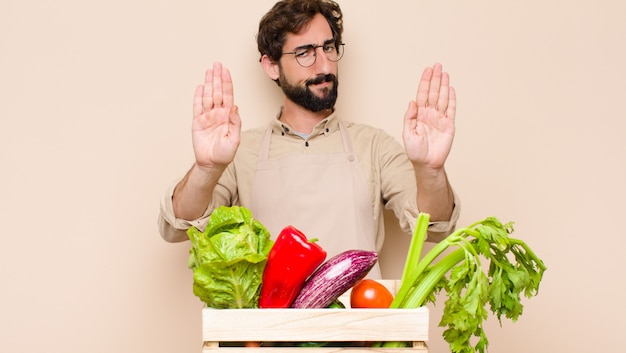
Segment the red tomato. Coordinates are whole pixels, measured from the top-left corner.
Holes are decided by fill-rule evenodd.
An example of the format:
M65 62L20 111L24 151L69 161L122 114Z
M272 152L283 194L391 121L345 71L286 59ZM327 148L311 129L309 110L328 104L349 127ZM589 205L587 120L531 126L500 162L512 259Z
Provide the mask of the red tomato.
M383 285L375 280L367 279L363 279L353 286L350 296L350 306L353 308L388 308L393 299L392 293Z

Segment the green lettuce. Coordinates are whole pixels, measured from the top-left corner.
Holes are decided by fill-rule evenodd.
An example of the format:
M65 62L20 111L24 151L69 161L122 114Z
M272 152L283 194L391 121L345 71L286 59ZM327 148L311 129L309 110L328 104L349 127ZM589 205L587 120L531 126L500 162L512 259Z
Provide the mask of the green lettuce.
M189 228L187 232L191 243L189 266L193 271L193 293L209 307L222 309L231 308L257 308L263 273L269 252L273 244L268 230L258 221L253 218L250 209L238 206L223 206L214 210L210 216L207 226L203 232L194 227Z

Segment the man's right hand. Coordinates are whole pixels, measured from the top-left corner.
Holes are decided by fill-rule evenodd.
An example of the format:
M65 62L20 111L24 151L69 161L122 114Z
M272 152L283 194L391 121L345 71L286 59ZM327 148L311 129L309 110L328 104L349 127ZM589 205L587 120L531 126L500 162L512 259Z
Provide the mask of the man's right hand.
M226 168L233 160L240 142L241 122L238 112L238 108L234 105L232 80L229 71L222 67L220 63L215 63L212 69L207 71L204 85L199 85L195 92L193 107L192 138L193 147L196 161L192 167L174 189L172 200L175 217L189 220L194 220L202 215L211 201L213 191L219 179Z
M222 67L221 63L216 62L211 69L207 70L204 84L197 87L195 93L193 107L192 142L197 166L203 169L223 169L233 160L240 142L241 122L238 112L238 107L234 105L233 84L229 70Z

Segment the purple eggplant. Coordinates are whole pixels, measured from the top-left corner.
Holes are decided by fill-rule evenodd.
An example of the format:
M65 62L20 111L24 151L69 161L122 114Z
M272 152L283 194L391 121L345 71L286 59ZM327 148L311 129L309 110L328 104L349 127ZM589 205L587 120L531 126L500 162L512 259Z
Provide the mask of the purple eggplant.
M325 308L338 298L360 280L363 279L377 262L378 258L377 253L373 251L357 250L347 250L331 258L324 263L308 278L291 306L293 308Z

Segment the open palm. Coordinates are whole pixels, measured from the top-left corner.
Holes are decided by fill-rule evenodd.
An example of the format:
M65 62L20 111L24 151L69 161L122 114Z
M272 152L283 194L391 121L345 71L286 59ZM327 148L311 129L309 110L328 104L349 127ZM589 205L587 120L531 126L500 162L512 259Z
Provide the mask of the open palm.
M199 166L206 167L224 166L232 162L240 142L241 122L238 112L238 108L234 104L233 86L230 72L219 63L215 63L213 69L207 70L204 85L200 85L196 88L193 107L192 140L196 162Z
M403 140L408 158L418 167L433 169L442 169L452 146L455 130L456 96L454 88L449 85L449 74L442 72L441 64L436 64L431 68L426 68L423 73L419 84L416 99L410 102L404 120Z

